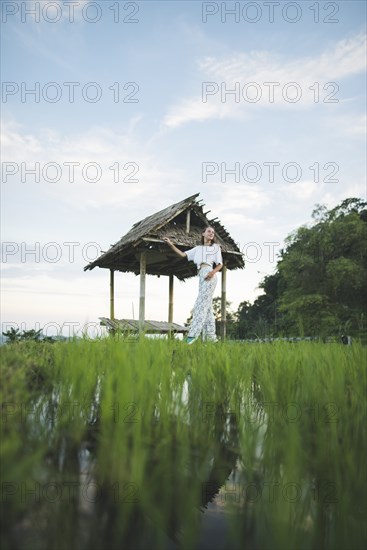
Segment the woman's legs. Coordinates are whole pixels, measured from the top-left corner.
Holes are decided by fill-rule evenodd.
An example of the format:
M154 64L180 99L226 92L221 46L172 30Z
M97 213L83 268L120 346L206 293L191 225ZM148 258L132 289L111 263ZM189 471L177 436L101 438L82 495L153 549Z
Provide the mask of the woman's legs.
M211 305L211 306L207 313L202 332L204 340L208 340L216 342L217 341L216 332L215 316L214 315L212 304Z
M208 268L202 268L199 273L199 292L193 310L193 316L188 335L188 337L192 337L197 338L203 331L203 337L216 341L215 332L215 321L212 304L213 295L217 282L216 275L207 281L205 278L211 269L208 265Z

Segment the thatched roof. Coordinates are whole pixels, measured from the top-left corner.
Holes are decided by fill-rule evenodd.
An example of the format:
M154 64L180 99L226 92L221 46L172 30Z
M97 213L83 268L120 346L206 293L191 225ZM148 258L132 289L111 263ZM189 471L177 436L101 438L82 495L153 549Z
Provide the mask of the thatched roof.
M139 275L140 267L140 252L145 249L147 258L146 273L156 275L174 275L183 280L197 274L196 267L193 263L177 256L162 239L167 235L178 248L184 251L200 244L202 229L209 225L215 229L216 235L216 241L221 245L223 260L228 269L244 268L243 256L236 244L224 227L216 219L209 219L203 211L203 205L201 200L197 201L199 192L154 214L134 224L130 231L98 258L84 267L84 271L93 269L96 267L112 269L124 272L133 272ZM190 210L190 228L187 234L187 214Z

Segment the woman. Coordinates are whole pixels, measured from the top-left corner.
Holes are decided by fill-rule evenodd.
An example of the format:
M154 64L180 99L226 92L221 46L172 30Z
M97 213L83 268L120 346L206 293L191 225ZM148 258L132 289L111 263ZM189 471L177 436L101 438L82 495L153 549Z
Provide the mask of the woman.
M215 243L215 232L213 228L209 226L202 232L202 244L184 252L180 250L167 238L162 239L171 247L174 252L180 256L196 263L198 268L199 282L199 292L194 306L192 320L186 341L187 343L191 344L202 334L204 340L216 342L217 340L215 332L215 320L212 303L213 295L217 282L216 273L221 270L223 263L220 246ZM215 262L215 268L212 267Z

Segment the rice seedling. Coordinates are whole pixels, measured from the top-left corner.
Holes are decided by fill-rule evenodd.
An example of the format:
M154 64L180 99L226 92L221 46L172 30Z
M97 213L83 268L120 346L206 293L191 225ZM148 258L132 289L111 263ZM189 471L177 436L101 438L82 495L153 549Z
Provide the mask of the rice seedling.
M187 346L179 341L150 340L130 341L108 338L95 341L85 339L52 344L27 342L2 346L2 518L3 548L75 549L124 548L200 548L209 535L215 533L217 545L227 548L290 548L311 549L364 548L366 541L365 461L367 442L365 430L366 349L356 342L351 346L310 342L255 344L224 343Z

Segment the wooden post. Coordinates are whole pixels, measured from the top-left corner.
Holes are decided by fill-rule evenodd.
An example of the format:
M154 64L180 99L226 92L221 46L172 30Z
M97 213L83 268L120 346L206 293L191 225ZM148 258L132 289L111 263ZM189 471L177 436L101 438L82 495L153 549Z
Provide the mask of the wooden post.
M145 292L146 270L146 252L142 251L140 255L140 289L139 312L139 332L141 335L144 329L145 313Z
M110 318L112 321L115 317L114 316L114 270L112 269L110 269Z
M190 231L190 226L191 210L189 209L187 210L186 219L186 233L188 234Z
M168 323L172 323L173 321L173 300L174 280L174 275L170 274L169 277L169 297L168 318ZM170 339L172 336L172 332L170 329L169 334Z
M226 275L227 269L225 265L224 264L222 268L221 291L221 340L224 341L226 337Z

